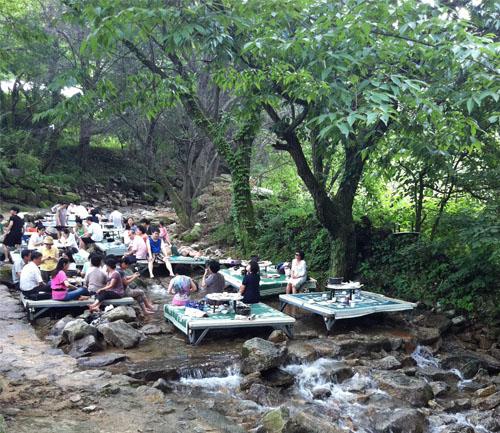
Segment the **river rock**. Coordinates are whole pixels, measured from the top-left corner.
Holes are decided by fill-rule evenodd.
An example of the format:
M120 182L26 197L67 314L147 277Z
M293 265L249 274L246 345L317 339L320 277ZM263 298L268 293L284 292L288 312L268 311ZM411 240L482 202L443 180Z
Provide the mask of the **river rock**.
M446 382L438 381L434 381L436 382L430 382L430 385L432 389L433 393L435 397L439 397L443 395L448 391L450 387L449 386Z
M269 411L262 417L261 422L263 429L263 433L286 433L285 427L289 414L288 409L284 407L280 407Z
M423 433L427 427L427 423L425 415L422 411L414 409L408 409L397 409L378 412L375 414L374 421L374 430L379 433Z
M164 327L163 329L160 325L152 324L146 324L141 328L141 332L146 335L157 335L161 334L166 333Z
M50 338L52 338L57 337L61 335L66 325L70 322L74 320L74 319L71 315L67 315L56 322L56 323L52 328L48 336Z
M446 370L431 366L427 366L419 368L416 373L418 377L425 377L433 381L443 381L450 384L455 383L459 380L459 377L454 373L452 371Z
M443 402L445 411L447 412L454 413L461 412L467 410L471 408L471 400L468 398L462 398L460 399L459 399Z
M73 341L70 346L69 355L75 358L79 358L83 356L86 356L93 352L101 350L102 348L97 339L94 335L87 335L83 337Z
M243 377L240 383L240 390L244 391L249 389L253 383L262 383L261 373L259 372L255 372L247 375Z
M67 323L64 328L62 332L62 337L65 342L71 343L76 340L89 335L97 336L97 332L96 328L88 324L82 319L76 319Z
M162 403L166 400L164 394L161 390L148 386L144 385L140 386L136 389L136 394L146 402L149 403Z
M158 389L164 393L168 393L172 392L173 389L172 388L168 383L167 381L162 378L160 378L152 385L154 389L155 388Z
M331 395L331 390L329 386L327 385L318 385L314 387L313 387L311 391L313 398L317 400L324 400L330 397Z
M392 396L409 403L413 406L418 407L426 406L428 401L433 398L433 394L431 386L423 380L416 378L410 377L400 372L382 372L374 374L375 380L379 383L379 387L383 390L387 391Z
M246 393L247 398L261 405L268 406L276 406L279 401L281 396L279 388L272 387L264 385L260 383L253 383L250 387Z
M103 335L105 340L110 344L117 347L126 348L124 349L135 347L139 342L141 338L141 333L122 320L118 320L116 321L102 324L98 326L98 331Z
M126 374L132 378L144 381L155 381L160 378L167 380L178 380L180 376L178 370L180 366L167 363L163 360L152 360L146 362L130 365Z
M424 327L417 328L416 337L419 344L426 345L431 345L437 342L441 337L441 333L438 328Z
M390 355L376 361L373 363L375 368L383 370L393 370L401 368L402 365L400 361L393 356L391 355Z
M268 340L269 341L273 343L279 343L284 342L288 340L288 338L285 333L281 330L273 330L271 334L269 335Z
M495 393L496 391L496 385L493 384L493 385L488 386L477 390L477 391L474 392L475 397L484 398L485 398Z
M460 327L466 324L467 320L464 315L460 315L460 316L453 317L451 320L452 325L455 327Z
M281 347L261 338L256 337L246 341L243 345L241 359L242 357L241 368L242 373L247 374L259 371L264 371L278 366L282 364L286 358L287 351L286 347Z
M500 431L500 411L497 407L496 411L480 412L476 412L468 415L467 420L474 425L480 425L486 429L487 431L496 432Z
M382 336L355 335L353 336L343 337L334 341L340 348L339 355L344 356L354 354L360 356L371 356L374 352L379 352L383 350L388 352L399 349L403 343L401 338Z
M275 368L270 370L264 371L261 374L261 376L266 385L274 386L279 387L285 388L290 386L294 384L295 380L294 376L279 368Z
M344 431L326 418L317 416L316 414L312 414L304 411L300 411L292 416L287 423L285 429L286 433L340 433Z
M125 322L132 322L137 319L135 311L132 307L126 306L118 306L107 311L103 313L102 318L110 322L114 322L119 320L123 320Z
M89 368L96 368L105 366L109 365L126 360L127 358L126 354L114 353L109 353L104 355L92 357L83 357L78 360L78 365L82 367Z
M496 374L500 372L500 360L490 355L479 351L455 350L453 353L448 355L443 358L441 364L444 369L452 369L454 368L462 372L465 379L470 379L482 368L486 370L491 374Z
M328 373L331 381L337 383L341 383L354 376L354 370L350 367L346 365L342 362L338 362L330 367Z
M287 346L288 352L288 363L302 363L311 362L318 358L314 347L303 341L297 340L289 341Z
M442 433L473 433L476 431L471 426L464 424L453 424L455 425L450 425L445 427L445 428L439 431Z
M488 411L493 409L500 405L500 392L497 392L485 398L478 398L473 400L472 402L472 406L480 410L484 411Z

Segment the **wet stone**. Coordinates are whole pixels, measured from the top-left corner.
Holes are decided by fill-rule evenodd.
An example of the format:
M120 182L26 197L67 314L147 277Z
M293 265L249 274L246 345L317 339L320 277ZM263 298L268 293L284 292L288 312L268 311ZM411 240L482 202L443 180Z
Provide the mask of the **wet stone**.
M126 354L114 353L109 353L100 356L90 357L86 357L78 359L78 365L82 367L91 368L101 367L109 365L126 360L127 358Z
M286 347L278 346L266 340L257 337L246 341L243 345L241 359L242 357L241 368L242 373L246 374L258 371L264 371L281 365L285 360L287 351Z
M381 433L422 433L426 431L427 423L424 413L419 410L411 409L396 409L394 410L377 412L375 416L374 428L376 432Z

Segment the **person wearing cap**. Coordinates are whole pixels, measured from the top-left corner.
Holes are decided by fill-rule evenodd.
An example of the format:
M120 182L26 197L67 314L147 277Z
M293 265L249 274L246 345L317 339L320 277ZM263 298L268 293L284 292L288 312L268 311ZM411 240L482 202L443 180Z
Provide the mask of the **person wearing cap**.
M28 245L28 249L30 250L34 250L42 246L43 245L45 236L46 236L45 231L45 227L41 225L40 225L36 227L36 233L33 233L30 237L30 239Z
M15 248L20 245L22 241L23 231L23 227L24 223L22 218L18 214L20 211L18 207L14 206L10 210L10 217L7 225L4 229L4 233L5 235L3 243L4 247L5 261L9 260L12 264L13 263L12 259L10 255L10 250Z
M40 267L41 273L43 280L47 283L53 272L56 268L59 257L59 252L57 248L53 245L55 240L50 236L46 236L44 240L44 244L40 250L42 257Z
M100 225L94 221L92 216L88 216L85 221L85 226L84 224L85 231L84 236L80 240L80 247L86 250L88 246L97 242L101 242L104 236L103 231Z

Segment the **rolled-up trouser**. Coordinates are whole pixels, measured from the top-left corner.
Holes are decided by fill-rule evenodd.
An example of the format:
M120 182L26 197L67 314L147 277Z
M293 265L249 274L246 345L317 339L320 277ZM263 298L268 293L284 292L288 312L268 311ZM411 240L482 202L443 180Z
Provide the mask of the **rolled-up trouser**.
M23 290L22 292L23 296L31 300L42 300L51 299L52 297L52 291L49 285L42 285L34 288L30 290Z

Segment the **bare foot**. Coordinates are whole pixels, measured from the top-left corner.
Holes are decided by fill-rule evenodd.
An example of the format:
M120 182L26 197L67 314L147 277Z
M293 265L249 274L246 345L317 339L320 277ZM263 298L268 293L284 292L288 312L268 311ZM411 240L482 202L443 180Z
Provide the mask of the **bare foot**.
M77 299L80 301L88 300L90 297L91 296L81 296Z

